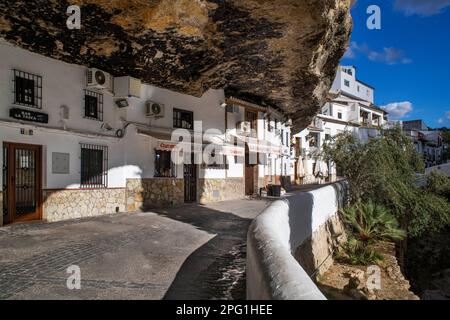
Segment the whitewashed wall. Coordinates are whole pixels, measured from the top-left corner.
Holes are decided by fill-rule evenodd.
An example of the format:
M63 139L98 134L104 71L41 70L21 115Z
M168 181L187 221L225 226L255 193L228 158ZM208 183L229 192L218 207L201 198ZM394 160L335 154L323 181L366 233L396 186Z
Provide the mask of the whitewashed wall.
M63 130L64 126L60 114L62 104L69 108L69 120L64 121L67 132L36 130L34 136L25 136L17 134L21 127L36 128L34 123L16 124L13 130L0 125L0 140L44 145L44 149L48 149L49 154L44 152L44 157L49 156L51 162L51 152L68 152L71 157L71 171L69 175L46 175L46 188L79 187L79 164L80 142L110 146L109 153L109 187L125 187L125 178L152 178L154 173L154 149L158 139L137 135L132 125L127 129L125 138L120 141L114 138L95 139L83 138L68 131L72 131L113 136L115 130L122 128L121 119L138 123L171 129L173 122L173 107L194 112L194 121L202 120L203 131L213 128L224 131L224 109L219 105L225 100L223 90L209 90L201 97L190 96L146 84L141 86L141 98L129 98L129 107L120 109L115 105L113 94L101 90L103 97L103 122L83 118L86 67L66 63L39 55L13 46L4 42L0 42L0 120L15 121L9 117L9 109L14 106L12 68L42 76L43 85L42 98L42 109L17 106L22 109L45 113L49 115L49 123L38 126ZM150 120L145 117L145 103L148 99L164 104L166 108L164 118ZM207 169L199 171L199 177L216 178L225 178L225 170ZM230 170L230 175L242 176L242 165L237 165ZM114 128L111 132L101 131L101 125L105 122ZM180 166L177 170L178 177L182 179L182 169Z
M84 143L107 146L109 151L109 160L108 187L125 187L124 160L123 144L116 139L107 138L101 139L76 135L69 133L59 133L47 129L37 128L31 126L17 125L8 125L0 124L0 143L4 142L21 143L39 145L43 145L43 164L43 179L44 189L75 189L80 187L80 165L81 148L80 143ZM70 156L70 169L69 174L52 174L52 152L68 153ZM20 128L24 127L33 128L34 133L32 136L20 135ZM0 148L0 159L2 159L3 148ZM2 183L2 178L0 174L0 186Z
M332 86L331 91L334 92L342 91L362 99L370 102L374 103L374 90L365 84L357 80L356 74L357 70L354 68L352 68L352 75L346 74L348 73L343 72L343 68L350 68L348 67L344 67L340 66L338 70L334 81ZM346 79L350 84L350 86L346 86L345 83Z

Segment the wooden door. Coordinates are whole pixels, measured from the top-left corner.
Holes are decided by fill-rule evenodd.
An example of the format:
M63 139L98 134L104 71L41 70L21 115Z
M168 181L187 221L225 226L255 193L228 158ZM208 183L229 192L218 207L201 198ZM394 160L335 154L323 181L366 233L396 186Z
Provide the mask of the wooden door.
M39 220L42 216L42 147L35 145L5 143L3 149L4 153L3 176L6 177L6 183L3 181L6 192L4 200L5 203L4 212L6 219L5 223L11 223L24 221Z
M184 198L185 202L196 202L197 200L197 180L196 165L194 164L185 164L184 167Z
M254 193L254 165L250 165L246 164L245 169L245 194L248 195L253 195Z
M245 163L245 195L254 195L255 191L255 178L258 174L254 171L257 167L255 163L251 163L250 158L250 154L248 145L246 146ZM257 112L253 111L246 111L245 117L246 121L250 122L251 126L252 132L251 136L257 138Z
M249 148L250 147L246 146L245 159L245 173L244 171L245 179L245 195L253 195L255 190L254 177L255 179L255 167L256 165L251 163L250 160Z
M257 128L257 113L252 111L247 111L246 113L246 117L245 117L247 122L250 122L252 131L252 135L256 136Z

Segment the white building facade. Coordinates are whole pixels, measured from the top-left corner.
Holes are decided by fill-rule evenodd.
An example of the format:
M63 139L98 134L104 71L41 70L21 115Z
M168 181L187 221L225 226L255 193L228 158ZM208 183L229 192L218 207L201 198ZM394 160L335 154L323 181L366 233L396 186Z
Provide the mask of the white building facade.
M208 90L200 99L143 83L130 77L115 78L101 71L52 59L0 42L0 158L3 173L0 177L0 206L3 212L0 224L42 219L49 221L139 210L154 206L175 206L187 202L208 202L239 198L257 193L269 184L288 183L293 177L290 149L290 127L284 116L271 108L258 106L232 97L226 97L223 90ZM193 158L200 156L200 162L188 163L174 163L172 159L178 143L171 134L177 130L190 139L189 151ZM255 164L250 161L254 152L258 153ZM186 158L186 152L181 154L177 156Z
M438 130L432 130L421 120L410 120L408 121L402 121L400 124L403 130L413 143L418 153L422 155L426 168L427 168L442 164L444 161L444 154L445 148L442 133Z
M374 104L374 88L356 79L356 68L340 66L329 94L327 101L308 128L299 133L294 135L296 161L295 168L295 179L297 184L303 184L334 181L339 174L338 169L331 163L325 163L320 156L323 145L331 138L343 132L350 132L354 134L362 141L366 141L371 137L375 136L381 127L387 123L387 113Z

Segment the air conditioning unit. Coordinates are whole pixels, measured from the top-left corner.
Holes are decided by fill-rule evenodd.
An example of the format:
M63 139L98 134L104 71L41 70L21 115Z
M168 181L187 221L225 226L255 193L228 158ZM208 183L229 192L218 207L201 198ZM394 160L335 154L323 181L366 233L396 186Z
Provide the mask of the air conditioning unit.
M152 101L148 101L145 103L146 113L146 117L164 117L165 107L163 104L157 103Z
M110 74L98 69L94 68L91 68L87 70L86 81L86 87L89 88L99 89L112 91L113 89L113 79L111 75Z
M141 92L141 80L132 77L126 76L122 76L124 77L115 77L114 80L114 96L120 98L126 98L133 97L140 98Z
M237 127L238 131L243 135L246 135L251 134L251 123L247 121L240 121L242 122L238 122Z

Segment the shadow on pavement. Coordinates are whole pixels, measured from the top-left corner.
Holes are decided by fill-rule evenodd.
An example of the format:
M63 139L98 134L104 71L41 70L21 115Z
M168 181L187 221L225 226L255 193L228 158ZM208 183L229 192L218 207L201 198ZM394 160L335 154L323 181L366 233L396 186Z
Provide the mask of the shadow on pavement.
M239 217L233 213L219 211L200 205L192 204L169 210L157 209L151 209L157 214L168 218L192 225L199 229L215 235L211 240L192 253L184 262L164 297L169 300L178 299L245 299L246 233L252 220Z

